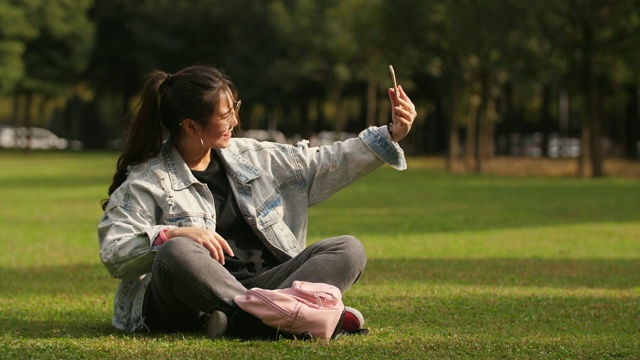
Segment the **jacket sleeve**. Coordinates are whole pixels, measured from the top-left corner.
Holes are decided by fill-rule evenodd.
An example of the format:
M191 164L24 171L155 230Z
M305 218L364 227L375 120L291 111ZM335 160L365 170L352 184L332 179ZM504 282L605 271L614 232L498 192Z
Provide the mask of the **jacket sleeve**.
M336 142L331 145L309 148L302 144L297 147L303 168L306 172L308 183L309 206L322 202L341 189L351 184L358 179L376 169L385 163L398 170L403 170L407 168L404 152L397 143L392 141L386 127L370 127L362 131L357 138L349 139L343 142Z
M130 200L137 197L125 193L131 191L128 185L112 194L109 204L98 226L98 235L100 246L100 259L113 277L123 279L133 279L150 272L155 254L155 250L152 243L162 229L169 226L155 224L153 215L144 210L142 206L138 206ZM129 199L125 204L124 198Z

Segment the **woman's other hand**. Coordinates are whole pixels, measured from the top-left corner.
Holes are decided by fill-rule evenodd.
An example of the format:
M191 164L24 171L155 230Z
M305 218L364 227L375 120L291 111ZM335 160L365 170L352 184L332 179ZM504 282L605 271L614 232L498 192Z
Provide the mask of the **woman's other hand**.
M232 249L224 238L215 231L193 227L180 227L171 230L166 233L167 239L169 239L176 237L186 237L202 245L209 251L212 258L224 266L224 254L225 252L231 256L234 256Z

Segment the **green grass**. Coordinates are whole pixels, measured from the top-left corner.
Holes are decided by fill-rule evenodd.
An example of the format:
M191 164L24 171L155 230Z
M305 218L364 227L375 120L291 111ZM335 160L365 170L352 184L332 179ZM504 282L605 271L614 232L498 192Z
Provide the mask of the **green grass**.
M96 225L101 215L99 202L105 195L115 164L116 154L35 153L30 155L0 152L0 359L119 358L293 358L410 358L531 358L535 359L590 358L640 359L640 181L618 179L524 178L452 175L424 166L421 159L411 159L409 171L397 172L384 167L311 211L309 235L311 241L340 234L354 234L364 242L370 260L362 278L345 296L345 303L363 310L371 334L331 342L210 340L198 333L125 335L110 328L113 294L116 284L99 262Z

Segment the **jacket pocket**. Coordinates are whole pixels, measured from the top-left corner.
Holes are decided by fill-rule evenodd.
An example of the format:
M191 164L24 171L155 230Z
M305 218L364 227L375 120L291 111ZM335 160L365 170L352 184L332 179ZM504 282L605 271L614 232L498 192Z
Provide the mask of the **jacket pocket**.
M259 229L262 230L282 220L284 212L284 202L281 196L277 193L266 201L264 205L261 209L258 209L257 218L257 224Z
M284 217L285 206L282 197L276 193L267 200L262 207L257 209L257 221L256 223L258 230L262 232L269 242L280 250L292 256L296 255L304 248L304 244L301 244L285 222Z

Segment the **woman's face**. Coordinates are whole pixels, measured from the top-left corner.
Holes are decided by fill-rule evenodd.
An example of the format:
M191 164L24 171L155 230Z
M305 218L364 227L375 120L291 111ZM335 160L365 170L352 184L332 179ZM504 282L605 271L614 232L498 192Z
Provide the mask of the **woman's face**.
M221 93L218 103L218 108L203 131L202 137L205 147L216 149L226 148L230 146L233 128L238 125L238 115L236 112L238 102L235 101L230 91L225 91Z

